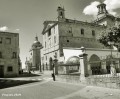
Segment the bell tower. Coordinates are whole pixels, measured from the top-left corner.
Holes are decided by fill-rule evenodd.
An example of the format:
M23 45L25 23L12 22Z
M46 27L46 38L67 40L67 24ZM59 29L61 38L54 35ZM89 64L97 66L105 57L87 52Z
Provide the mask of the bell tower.
M65 19L65 11L63 6L63 8L59 6L57 10L58 14L58 20Z
M108 12L106 9L106 4L105 4L101 2L97 7L98 9L98 16L97 14L98 18L99 18L109 13Z

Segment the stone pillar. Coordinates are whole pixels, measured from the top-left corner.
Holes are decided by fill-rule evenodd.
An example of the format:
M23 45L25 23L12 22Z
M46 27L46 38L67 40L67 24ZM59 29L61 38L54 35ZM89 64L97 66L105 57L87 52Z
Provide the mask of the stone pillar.
M92 72L90 63L86 64L88 65L88 75L92 75Z
M88 71L87 60L87 54L83 53L85 54L79 55L80 59L80 72L81 70L80 75L80 81L83 82L87 79L85 77L89 76L88 75Z

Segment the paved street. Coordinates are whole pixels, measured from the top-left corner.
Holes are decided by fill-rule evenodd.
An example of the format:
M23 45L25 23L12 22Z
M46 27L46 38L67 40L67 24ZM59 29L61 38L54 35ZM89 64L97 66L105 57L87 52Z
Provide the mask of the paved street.
M95 87L89 86L79 85L67 83L56 81L55 82L53 81L49 78L48 79L46 78L45 80L41 82L37 82L24 85L13 87L2 89L0 91L0 99L120 99L120 90L116 89L112 89L99 87Z
M41 76L28 77L10 78L8 79L17 80L38 80L39 82L28 83L26 84L18 85L13 87L3 88L5 89L0 89L0 99L120 99L120 90L118 89L113 89L91 86L87 86L80 84L81 85L75 84L66 83L59 81L53 81L50 74L52 73L50 72L45 74Z
M0 99L53 99L67 95L75 92L79 90L80 89L84 88L84 86L82 86L72 85L72 86L69 84L62 83L50 81L46 81L39 83L39 82L32 84L24 85L16 87L5 89L0 90ZM19 96L6 96L6 94L8 95L13 94L11 95L15 95L15 94Z

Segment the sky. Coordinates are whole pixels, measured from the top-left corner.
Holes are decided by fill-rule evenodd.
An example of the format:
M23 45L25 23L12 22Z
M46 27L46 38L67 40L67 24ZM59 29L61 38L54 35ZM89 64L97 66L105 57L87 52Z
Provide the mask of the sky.
M34 40L36 35L38 36L40 42L42 43L42 37L41 33L43 29L43 22L47 20L57 20L57 7L60 6L64 6L65 10L65 17L67 18L74 19L82 21L86 21L90 22L93 21L93 17L95 16L97 12L96 5L101 1L102 1L109 5L108 6L107 9L114 15L119 16L120 10L120 0L79 0L0 0L0 31L4 31L13 32L19 33L20 51L20 56L22 63L23 67L25 67L25 63L26 57L29 57L30 55L29 51Z

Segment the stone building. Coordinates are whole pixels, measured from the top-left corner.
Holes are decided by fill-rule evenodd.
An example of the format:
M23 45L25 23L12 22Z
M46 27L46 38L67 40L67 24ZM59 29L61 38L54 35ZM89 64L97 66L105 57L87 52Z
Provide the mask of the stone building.
M32 65L31 69L34 70L41 70L41 54L40 49L42 48L42 44L38 41L38 37L36 35L34 43L32 45L30 52L31 53Z
M61 61L63 62L67 62L67 59L74 56L77 56L81 53L77 53L78 48L80 51L80 47L84 46L88 51L89 55L89 60L92 55L95 55L100 58L100 57L105 56L110 54L110 48L106 48L103 44L99 43L97 39L102 32L107 32L109 28L115 25L116 24L117 26L120 22L120 18L117 18L110 14L109 13L106 9L106 5L103 3L102 3L97 6L98 10L98 14L96 19L92 23L80 21L79 20L67 19L65 16L65 12L64 8L60 7L59 6L57 10L58 14L58 21L45 21L44 23L44 27L42 32L43 38L43 45L42 54L41 63L44 67L44 68L48 70L52 70L52 66L54 55L56 55L59 62ZM66 56L66 54L65 50L71 50ZM117 55L117 51L116 50L114 54ZM80 52L79 50L78 52ZM95 51L95 54L94 53Z
M27 59L27 58L26 56L25 67L26 72L29 72L29 74L32 69L32 60L31 59Z
M18 69L21 69L21 65L18 63L20 63L19 52L19 34L17 33L4 32L0 32L0 77L16 76L18 75L20 70Z

